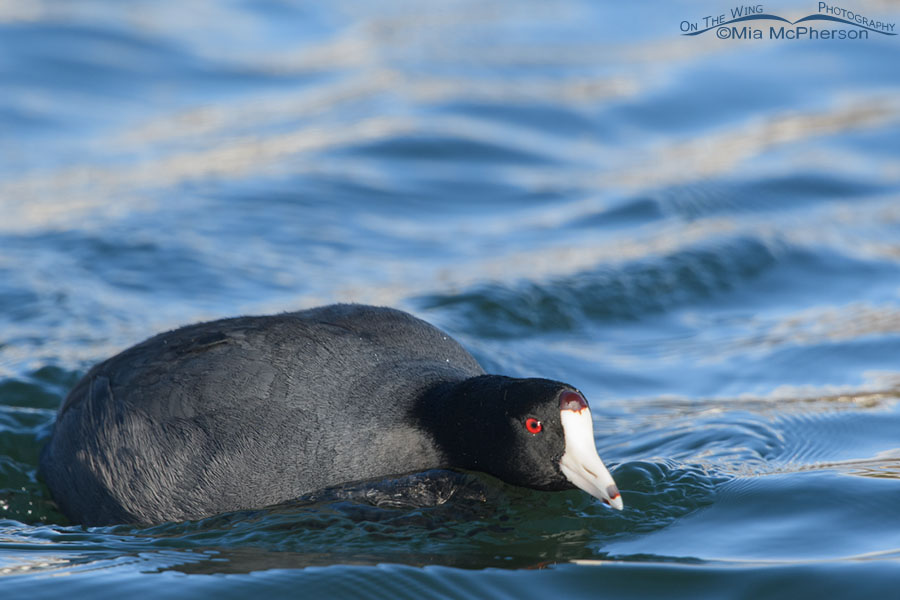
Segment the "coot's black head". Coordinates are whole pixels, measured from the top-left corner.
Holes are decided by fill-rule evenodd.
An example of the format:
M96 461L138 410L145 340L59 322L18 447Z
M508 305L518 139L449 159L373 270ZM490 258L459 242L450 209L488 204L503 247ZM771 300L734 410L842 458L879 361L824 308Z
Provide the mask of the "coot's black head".
M432 405L431 426L439 443L456 467L486 472L514 485L545 490L580 488L615 508L621 509L623 504L615 483L596 452L590 409L583 395L571 386L547 379L517 379L490 375L470 379L445 390L440 399L440 409Z

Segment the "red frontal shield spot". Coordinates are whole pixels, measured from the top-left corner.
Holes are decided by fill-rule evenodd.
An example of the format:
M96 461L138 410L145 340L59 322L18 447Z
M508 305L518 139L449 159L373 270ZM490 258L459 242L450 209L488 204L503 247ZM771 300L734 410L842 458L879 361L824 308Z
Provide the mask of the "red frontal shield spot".
M587 402L581 394L573 391L564 391L560 396L560 410L570 410L579 414L583 409L588 408Z

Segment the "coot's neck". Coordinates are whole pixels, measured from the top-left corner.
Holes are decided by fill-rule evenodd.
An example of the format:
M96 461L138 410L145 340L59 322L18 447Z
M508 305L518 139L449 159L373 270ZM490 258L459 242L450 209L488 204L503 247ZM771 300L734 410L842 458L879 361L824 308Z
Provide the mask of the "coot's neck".
M503 386L512 378L496 375L483 375L460 381L441 383L427 391L417 403L414 416L419 426L431 436L442 453L447 464L442 466L484 471L482 463L484 459L483 447L490 441L496 421L492 416L500 417L504 409L502 400Z

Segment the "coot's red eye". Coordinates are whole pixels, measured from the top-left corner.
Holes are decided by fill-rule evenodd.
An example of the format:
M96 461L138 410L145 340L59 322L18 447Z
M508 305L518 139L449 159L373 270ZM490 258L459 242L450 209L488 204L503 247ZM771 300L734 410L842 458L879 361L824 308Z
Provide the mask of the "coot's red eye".
M525 422L526 429L532 434L536 434L542 431L542 424L539 420L532 418L528 418Z

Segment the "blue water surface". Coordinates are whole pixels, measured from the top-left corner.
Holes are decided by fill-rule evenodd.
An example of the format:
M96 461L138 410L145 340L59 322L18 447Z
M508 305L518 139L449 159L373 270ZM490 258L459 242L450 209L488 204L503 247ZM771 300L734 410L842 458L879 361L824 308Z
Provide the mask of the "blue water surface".
M681 35L680 24L731 11L724 3L470 0L306 3L275 0L206 3L7 0L0 7L0 593L9 598L248 596L408 597L831 598L888 597L900 582L900 35L873 34L861 40L741 40ZM481 474L463 474L435 506L383 505L365 495L329 492L279 506L151 527L80 527L59 514L37 472L38 456L64 396L91 365L160 331L203 319L294 310L342 300L402 307L452 333L490 372L566 380L584 391L592 405L598 450L618 481L627 508L616 513L579 491L546 493L514 488ZM843 7L881 22L900 23L900 9L885 3L860 2ZM819 3L797 1L763 8L792 21L817 12Z

